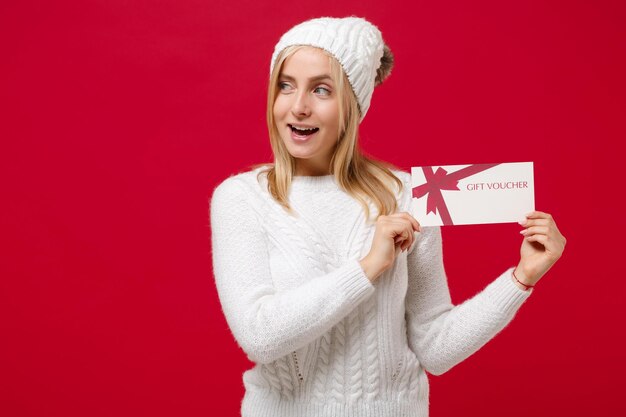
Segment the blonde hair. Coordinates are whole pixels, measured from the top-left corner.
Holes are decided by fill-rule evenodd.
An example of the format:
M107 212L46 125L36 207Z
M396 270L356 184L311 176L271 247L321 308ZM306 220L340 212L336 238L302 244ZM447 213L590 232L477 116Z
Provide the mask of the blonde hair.
M337 134L338 140L330 164L330 170L341 188L360 202L366 212L366 220L369 221L370 213L368 202L373 202L378 209L378 216L392 214L397 210L397 201L391 187L396 184L398 191L402 190L403 182L390 171L400 169L387 162L373 159L364 155L358 144L360 109L356 98L348 79L339 62L328 52L321 50L329 57L331 68L331 76L335 82L337 95L341 101L339 107L339 130ZM279 90L278 80L285 60L300 49L311 46L295 45L285 48L278 56L269 80L267 108L267 123L271 145L274 156L274 163L255 164L250 168L266 167L258 175L267 173L268 193L291 214L295 214L288 202L288 192L295 169L295 160L288 151L280 136L274 120L273 105Z

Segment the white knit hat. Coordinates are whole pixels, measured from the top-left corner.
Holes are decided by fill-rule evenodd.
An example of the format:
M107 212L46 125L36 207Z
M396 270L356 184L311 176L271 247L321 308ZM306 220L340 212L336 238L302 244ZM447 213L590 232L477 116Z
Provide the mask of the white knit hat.
M384 44L380 30L375 26L363 18L355 17L336 18L328 17L322 17L309 20L294 26L281 37L275 48L271 61L270 70L271 75L278 54L285 48L292 45L307 45L321 48L332 54L342 66L347 76L358 101L361 112L360 122L364 118L368 110L375 85L375 78L383 56L383 50Z

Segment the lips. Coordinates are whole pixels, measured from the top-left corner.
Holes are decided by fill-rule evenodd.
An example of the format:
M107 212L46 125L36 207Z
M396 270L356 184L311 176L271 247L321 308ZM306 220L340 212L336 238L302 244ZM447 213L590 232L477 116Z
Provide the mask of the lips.
M293 141L299 142L303 142L307 141L316 134L319 130L319 128L311 128L301 129L291 125L288 125L291 131L291 137Z
M288 125L290 128L296 135L301 136L308 136L315 133L320 129L316 127L302 126L300 126L296 127L296 126L289 124Z

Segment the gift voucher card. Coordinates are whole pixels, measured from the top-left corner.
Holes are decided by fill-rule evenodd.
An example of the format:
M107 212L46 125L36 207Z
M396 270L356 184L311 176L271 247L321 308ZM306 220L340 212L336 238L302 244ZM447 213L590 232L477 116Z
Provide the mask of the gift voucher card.
M422 226L460 225L517 222L524 218L525 214L534 210L533 162L509 163L415 167L411 167L412 183L412 196L411 213Z

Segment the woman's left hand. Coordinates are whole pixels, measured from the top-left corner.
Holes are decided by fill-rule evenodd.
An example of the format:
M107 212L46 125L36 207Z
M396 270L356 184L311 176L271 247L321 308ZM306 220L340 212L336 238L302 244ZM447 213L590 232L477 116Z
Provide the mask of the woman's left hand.
M520 261L514 272L518 280L527 285L534 285L552 266L561 256L564 250L566 243L566 238L560 233L554 220L550 214L538 211L534 211L526 215L526 219L519 223L525 228L520 232L524 237L520 250Z

